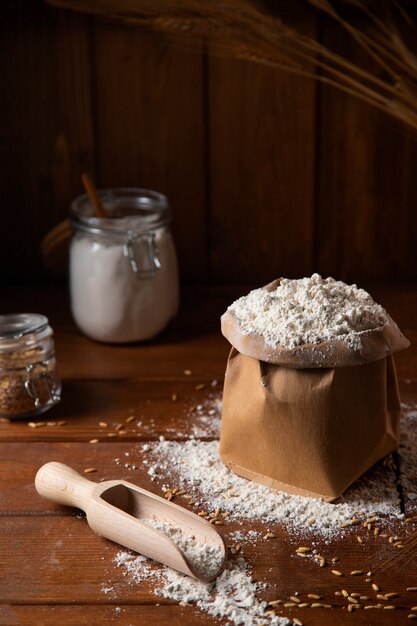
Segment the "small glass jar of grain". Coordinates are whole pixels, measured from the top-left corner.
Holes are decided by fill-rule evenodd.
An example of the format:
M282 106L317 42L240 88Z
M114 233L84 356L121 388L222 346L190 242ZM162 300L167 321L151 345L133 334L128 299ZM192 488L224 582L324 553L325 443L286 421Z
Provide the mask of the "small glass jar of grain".
M46 317L40 314L24 313L0 315L0 416L4 418L21 418L39 415L60 401L61 383L57 369L53 337L53 332Z

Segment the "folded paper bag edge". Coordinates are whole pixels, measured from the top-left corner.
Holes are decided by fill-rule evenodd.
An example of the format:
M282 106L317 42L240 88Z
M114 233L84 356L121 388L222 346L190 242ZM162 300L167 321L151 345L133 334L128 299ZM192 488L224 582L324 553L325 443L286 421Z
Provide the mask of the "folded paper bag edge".
M355 349L346 342L339 339L324 341L318 344L303 344L291 349L278 345L274 348L267 345L262 335L253 333L247 334L242 333L238 319L232 311L226 311L221 317L221 331L225 338L241 353L261 361L298 369L309 368L346 367L364 364L384 358L394 353L407 348L411 345L409 340L403 335L395 322L389 316L386 326L370 331L363 331L360 336L361 340L361 349Z

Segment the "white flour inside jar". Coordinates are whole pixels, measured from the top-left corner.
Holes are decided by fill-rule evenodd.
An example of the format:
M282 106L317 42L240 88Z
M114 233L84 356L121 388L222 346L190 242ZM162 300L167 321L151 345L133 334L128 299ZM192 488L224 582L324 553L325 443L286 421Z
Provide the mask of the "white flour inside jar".
M130 261L125 255L123 244L119 241L97 239L81 234L74 237L71 245L70 266L71 306L75 321L84 334L96 340L108 342L126 342L150 339L163 329L175 314L178 307L178 280L176 255L171 233L158 230L155 234L155 241L161 266L151 278L139 278L132 269Z
M305 344L317 344L326 340L337 339L343 340L355 347L360 347L360 334L381 327L389 321L386 311L372 299L368 293L354 285L348 285L331 277L323 279L319 274L314 274L310 277L299 279L282 279L278 287L270 291L264 288L254 290L234 302L227 309L237 317L242 334L260 334L268 346L274 348L278 345L290 349Z

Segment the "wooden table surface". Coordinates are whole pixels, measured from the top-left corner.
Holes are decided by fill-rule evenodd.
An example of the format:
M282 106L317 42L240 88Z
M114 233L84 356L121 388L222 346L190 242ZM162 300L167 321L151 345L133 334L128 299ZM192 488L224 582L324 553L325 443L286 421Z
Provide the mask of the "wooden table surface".
M40 465L51 460L62 461L81 471L88 466L97 467L93 480L124 478L160 494L160 486L151 480L141 462L138 442L155 441L161 434L171 440L178 431L183 439L192 431L196 418L193 407L209 397L221 397L221 388L229 346L219 332L219 316L228 304L246 289L195 288L184 294L181 313L171 328L154 342L131 346L110 346L89 341L77 331L69 316L66 292L63 288L3 290L2 311L33 311L45 313L55 330L57 355L63 382L62 402L40 419L67 422L62 426L28 427L27 420L0 424L1 511L0 538L2 565L0 569L0 625L43 625L70 624L76 626L102 624L136 625L157 624L205 625L219 623L191 606L183 606L153 595L149 580L137 585L129 584L114 559L119 547L94 535L79 512L54 505L40 498L34 488L34 476ZM392 601L397 610L347 612L348 601L333 594L344 585L327 568L319 568L311 560L292 558L295 543L289 539L284 528L278 528L277 540L242 547L243 555L251 565L254 580L268 580L272 586L259 596L267 600L278 597L286 599L295 592L320 594L332 609L309 609L277 608L276 614L299 618L307 626L411 624L410 608L417 605L417 595L405 591L406 587L417 585L417 556L409 553L393 565L380 568L374 577L383 592L394 591L401 595ZM378 287L371 288L372 295L386 307L414 345L396 357L401 394L404 401L417 403L417 289L412 287ZM340 557L340 568L347 572L360 566L367 570L392 556L394 549L389 543L370 536L364 531L364 544L357 543L355 534L319 546L325 557ZM376 596L363 577L344 582L351 591ZM137 469L132 471L114 462L126 452L136 456ZM108 437L118 423L126 424L122 435ZM102 593L103 586L115 588L115 594ZM231 522L219 531L227 533L237 522ZM143 425L125 422L132 415ZM100 420L109 423L109 429L99 427ZM409 524L409 533L417 529L417 525ZM178 504L186 506L186 501L177 497ZM216 388L211 385L214 378L220 382ZM216 436L208 429L206 438Z

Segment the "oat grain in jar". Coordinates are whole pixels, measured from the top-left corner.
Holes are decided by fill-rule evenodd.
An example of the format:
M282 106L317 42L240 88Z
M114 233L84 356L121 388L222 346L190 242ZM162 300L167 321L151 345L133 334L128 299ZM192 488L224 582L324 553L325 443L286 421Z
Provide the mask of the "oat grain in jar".
M53 338L53 332L46 317L40 314L26 313L0 315L0 416L10 418L20 418L39 415L60 401L61 385L57 369Z
M178 275L176 254L170 228L171 214L167 199L164 195L151 190L130 188L98 190L105 217L98 217L87 195L80 196L72 203L71 214L73 233L70 249L70 285L72 314L77 325L84 334L93 339L111 343L140 341L150 339L162 331L176 313L178 306Z

